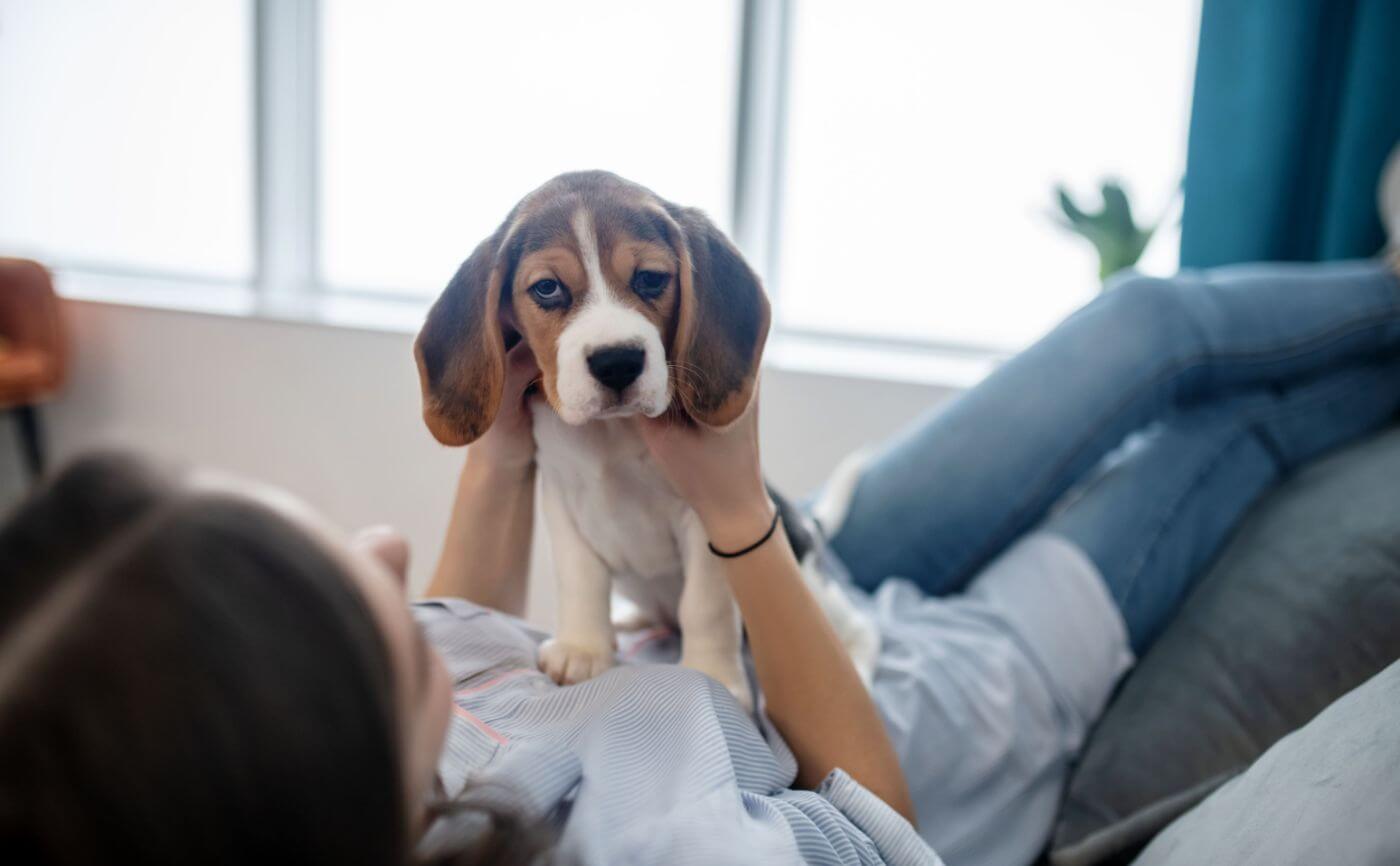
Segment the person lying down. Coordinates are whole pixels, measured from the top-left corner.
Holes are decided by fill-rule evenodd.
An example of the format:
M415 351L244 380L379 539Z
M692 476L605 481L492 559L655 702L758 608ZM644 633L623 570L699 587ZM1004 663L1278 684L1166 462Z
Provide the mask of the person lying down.
M467 454L445 546L425 602L405 604L406 546L384 529L347 537L285 493L117 455L87 457L58 474L14 511L0 532L0 832L9 863L879 863L1030 864L1045 845L1067 769L1118 680L1170 620L1181 598L1250 505L1294 467L1387 424L1400 406L1400 280L1382 262L1228 268L1161 280L1127 277L971 390L851 466L849 501L818 506L830 539L821 554L851 599L878 622L882 646L868 690L807 592L781 531L763 486L754 408L724 432L639 421L651 455L700 518L716 550L747 552L723 562L747 629L747 652L761 698L753 714L707 675L677 665L674 634L631 636L607 672L567 686L538 669L541 633L522 622L534 473L524 394L531 362L514 356L501 418Z

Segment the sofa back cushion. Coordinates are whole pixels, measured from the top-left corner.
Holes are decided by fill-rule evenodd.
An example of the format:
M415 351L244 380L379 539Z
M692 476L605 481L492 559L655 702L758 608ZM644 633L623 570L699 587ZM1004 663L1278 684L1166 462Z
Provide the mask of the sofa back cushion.
M1050 861L1057 866L1128 863L1155 834L1246 768L1279 739L1302 726L1331 703L1400 657L1400 430L1394 429L1301 470L1252 511L1213 567L1199 581L1176 618L1123 684L1093 733L1070 780L1051 846Z
M1241 775L1233 779L1158 835L1132 866L1194 866L1205 863L1227 863L1236 866L1337 863L1352 866L1393 866L1400 861L1400 765L1400 670L1399 661L1333 703L1308 724L1279 741Z

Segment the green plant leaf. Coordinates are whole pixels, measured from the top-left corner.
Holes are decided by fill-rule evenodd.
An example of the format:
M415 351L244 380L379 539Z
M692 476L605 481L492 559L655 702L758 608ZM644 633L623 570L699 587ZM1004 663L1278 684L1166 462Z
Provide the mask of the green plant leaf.
M1076 226L1085 224L1090 220L1083 210L1076 205L1063 185L1057 185L1056 190L1061 210L1069 220L1070 225Z
M1106 220L1120 230L1126 232L1135 229L1132 214L1132 210L1126 193L1120 184L1115 181L1106 181L1101 186L1101 193L1104 204L1103 214Z
M1097 209L1087 209L1074 200L1063 184L1057 184L1055 189L1058 205L1065 218L1056 220L1063 228L1084 238L1094 246L1099 258L1101 278L1105 279L1118 271L1136 265L1157 227L1139 227L1134 221L1130 199L1125 189L1116 180L1106 179L1099 185L1103 205Z

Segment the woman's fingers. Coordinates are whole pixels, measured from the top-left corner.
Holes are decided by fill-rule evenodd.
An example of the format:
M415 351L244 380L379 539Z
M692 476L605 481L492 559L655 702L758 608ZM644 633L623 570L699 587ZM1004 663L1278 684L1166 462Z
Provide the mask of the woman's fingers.
M402 585L406 585L410 553L408 542L401 533L389 526L380 525L361 529L351 538L351 546L376 560L386 568Z
M531 433L532 419L527 403L526 395L530 385L539 378L539 369L535 358L528 345L521 341L506 354L502 397L497 415L484 435L472 445L473 453L483 460L504 465L526 467L534 460L535 444Z
M722 431L667 416L655 419L638 418L640 433L652 456L673 487L707 525L726 514L768 513L767 494L762 482L757 431L757 408L751 404L735 423Z
M528 387L541 373L531 348L522 340L507 353L505 382L507 394L523 394Z

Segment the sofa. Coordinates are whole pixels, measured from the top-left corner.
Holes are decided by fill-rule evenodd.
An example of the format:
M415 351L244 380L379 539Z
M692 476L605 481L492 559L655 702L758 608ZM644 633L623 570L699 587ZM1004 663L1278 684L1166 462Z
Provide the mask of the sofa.
M1214 564L1195 584L1176 619L1121 683L1068 781L1054 835L1042 861L1057 866L1269 862L1400 863L1400 822L1373 820L1377 808L1400 819L1400 508L1400 433L1398 426L1301 469L1254 508ZM1288 848L1298 856L1281 859L1273 846L1304 832L1325 858L1304 857L1298 840Z

